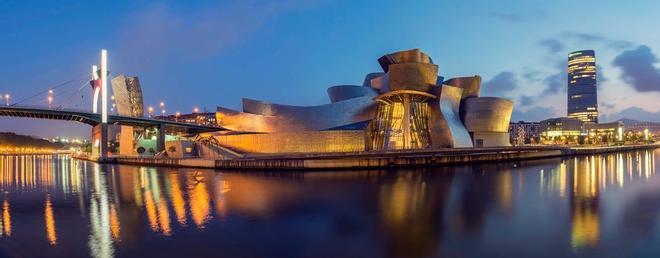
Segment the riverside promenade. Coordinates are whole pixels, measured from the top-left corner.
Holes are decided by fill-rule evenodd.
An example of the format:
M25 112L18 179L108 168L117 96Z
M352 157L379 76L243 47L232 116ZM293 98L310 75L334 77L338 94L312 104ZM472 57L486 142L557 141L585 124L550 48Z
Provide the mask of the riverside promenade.
M376 168L438 166L447 165L477 163L487 163L505 161L511 161L597 154L660 148L660 143L653 144L598 147L552 146L524 146L489 148L470 148L423 150L410 150L367 152L333 153L294 154L282 155L252 155L237 159L219 160L196 158L185 158L181 159L173 158L127 157L112 157L105 160L100 160L81 155L74 155L75 158L104 163L129 164L134 165L226 169L262 169L295 170L344 169L365 169Z

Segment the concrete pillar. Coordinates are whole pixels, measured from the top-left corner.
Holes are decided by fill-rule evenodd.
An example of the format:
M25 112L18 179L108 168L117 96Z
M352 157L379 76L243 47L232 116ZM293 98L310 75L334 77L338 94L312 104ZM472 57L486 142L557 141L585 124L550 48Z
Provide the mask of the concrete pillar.
M157 135L157 141L156 145L157 149L157 152L161 152L161 151L165 150L165 128L164 124L159 124L157 130L158 128Z
M99 124L94 126L92 130L92 155L99 158L103 159L107 158L108 146L108 124Z
M120 129L120 135L119 146L120 144L119 154L122 156L130 156L134 155L134 147L135 137L134 130L132 126L121 126Z

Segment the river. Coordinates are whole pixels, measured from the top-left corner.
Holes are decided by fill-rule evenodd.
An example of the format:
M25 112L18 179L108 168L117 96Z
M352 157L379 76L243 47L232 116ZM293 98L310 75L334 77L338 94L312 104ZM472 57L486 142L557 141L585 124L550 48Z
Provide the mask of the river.
M660 149L643 151L517 162L410 169L297 172L247 171L238 172L99 164L76 160L66 155L0 156L0 256L25 257L401 257L660 257L660 178L655 162L660 159Z

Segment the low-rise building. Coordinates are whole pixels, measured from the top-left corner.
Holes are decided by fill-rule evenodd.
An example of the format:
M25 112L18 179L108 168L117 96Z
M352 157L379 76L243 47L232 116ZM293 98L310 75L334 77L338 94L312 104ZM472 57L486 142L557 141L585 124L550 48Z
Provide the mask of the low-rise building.
M544 120L540 122L540 139L542 144L579 144L581 139L585 134L583 124L581 120L565 117L558 118L553 118Z
M158 116L154 118L164 120L184 123L200 125L209 126L217 126L216 119L216 114L213 112L199 112L201 113L179 114L175 114L163 116Z
M517 145L534 144L539 143L540 129L540 122L531 122L519 121L510 123L509 128L510 141L513 145Z

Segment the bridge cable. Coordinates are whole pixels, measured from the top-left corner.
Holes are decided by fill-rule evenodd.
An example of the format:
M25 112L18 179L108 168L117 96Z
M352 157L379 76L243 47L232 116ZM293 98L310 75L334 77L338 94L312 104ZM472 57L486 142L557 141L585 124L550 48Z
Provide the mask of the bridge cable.
M42 94L46 93L50 90L53 90L64 86L73 82L78 81L85 78L89 78L90 74L89 73L76 79L72 79L59 84L53 87L47 89L43 91L38 92L38 93L28 97L15 102L10 105L10 106L14 106L36 97Z

